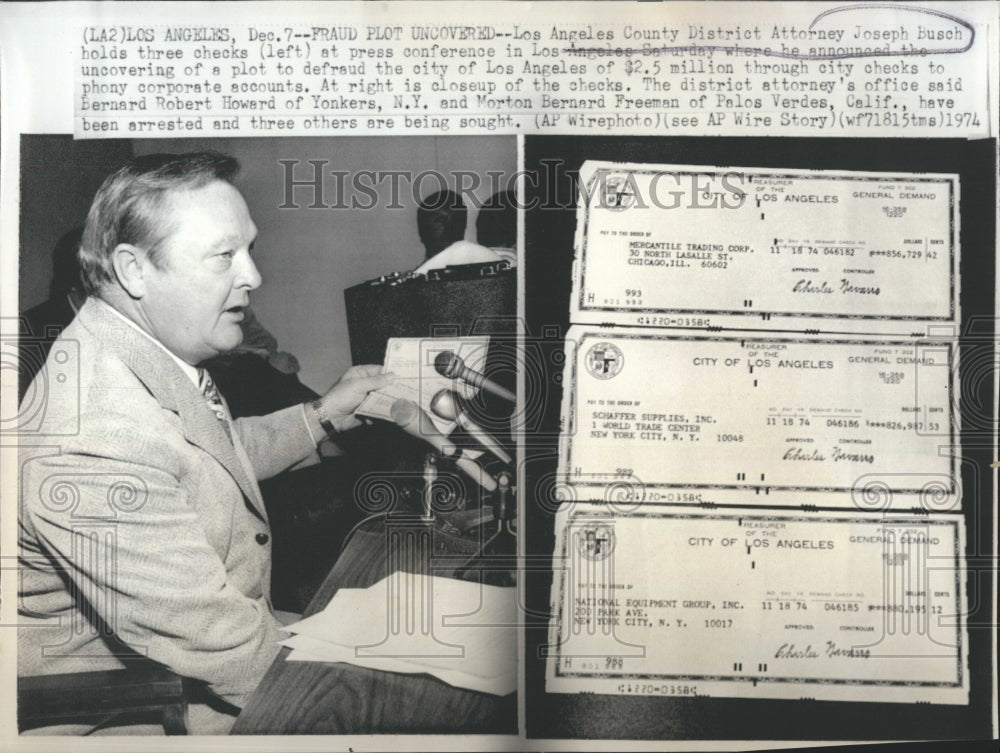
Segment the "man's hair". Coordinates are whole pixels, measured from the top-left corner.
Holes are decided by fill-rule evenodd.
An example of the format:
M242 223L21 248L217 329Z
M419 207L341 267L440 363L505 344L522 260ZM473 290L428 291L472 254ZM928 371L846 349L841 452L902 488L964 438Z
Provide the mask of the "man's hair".
M516 196L512 190L498 192L492 195L487 203L480 208L476 223L478 243L484 246L494 248L512 248L516 246L517 240L517 213Z
M418 235L426 250L428 259L453 243L464 238L467 222L467 210L461 197L456 193L449 190L434 193L421 200L417 212Z
M200 188L215 180L230 182L240 168L234 157L214 152L198 152L185 154L154 154L135 158L107 178L98 191L89 211L80 246L79 257L82 280L87 294L96 294L105 284L114 282L113 253L118 244L127 243L145 249L153 263L159 266L159 251L171 231L163 210L168 192Z

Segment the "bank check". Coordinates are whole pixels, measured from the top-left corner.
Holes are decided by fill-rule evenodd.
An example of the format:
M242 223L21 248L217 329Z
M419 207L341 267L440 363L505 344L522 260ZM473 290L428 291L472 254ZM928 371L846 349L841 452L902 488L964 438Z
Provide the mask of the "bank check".
M757 337L663 334L644 329L576 327L568 332L564 382L563 427L560 438L559 480L567 499L632 503L749 504L765 506L814 505L865 510L902 509L941 512L957 508L959 455L953 342L931 341Z
M730 327L928 335L938 326L958 323L959 253L958 176L947 174L892 174L625 164L588 162L581 168L571 322L690 328Z
M601 506L578 504L564 507L558 516L547 667L548 692L687 697L704 696L965 704L968 696L967 640L964 578L964 522L960 516L861 516L849 513L778 514L770 512L684 513L650 506L628 516L611 515Z

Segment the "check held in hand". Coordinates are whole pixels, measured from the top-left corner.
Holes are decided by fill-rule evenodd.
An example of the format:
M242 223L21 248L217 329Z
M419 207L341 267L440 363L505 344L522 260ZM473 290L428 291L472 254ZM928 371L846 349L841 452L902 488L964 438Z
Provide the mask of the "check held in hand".
M481 372L484 366L490 338L484 336L452 338L390 338L387 344L383 367L396 376L391 386L370 393L356 411L359 416L392 421L391 408L400 397L413 402L427 413L441 434L448 435L456 428L456 422L436 415L432 410L432 398L443 389L454 389L462 399L471 399L479 388L460 380L438 373L436 366L438 357L445 352L450 357L460 355L462 362L477 372Z
M359 365L348 369L323 397L313 402L313 418L320 426L319 430L331 436L353 429L361 424L361 419L355 414L356 410L370 393L388 387L395 379L395 374L382 372L382 367L378 365Z

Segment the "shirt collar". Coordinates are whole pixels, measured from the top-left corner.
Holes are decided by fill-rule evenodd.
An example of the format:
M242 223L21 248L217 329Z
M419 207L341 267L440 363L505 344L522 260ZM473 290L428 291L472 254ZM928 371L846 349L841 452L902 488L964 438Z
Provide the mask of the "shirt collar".
M100 303L106 306L112 313L159 347L172 358L182 371L192 382L196 387L199 386L199 376L198 369L180 358L173 353L147 332L140 327L133 321L102 299L98 299Z

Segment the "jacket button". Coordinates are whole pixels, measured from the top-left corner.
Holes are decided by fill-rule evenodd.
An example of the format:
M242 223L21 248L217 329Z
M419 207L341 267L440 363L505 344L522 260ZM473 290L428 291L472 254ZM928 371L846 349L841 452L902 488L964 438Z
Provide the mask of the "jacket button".
M261 545L267 544L269 540L268 534L264 533L257 533L255 537L256 542Z

